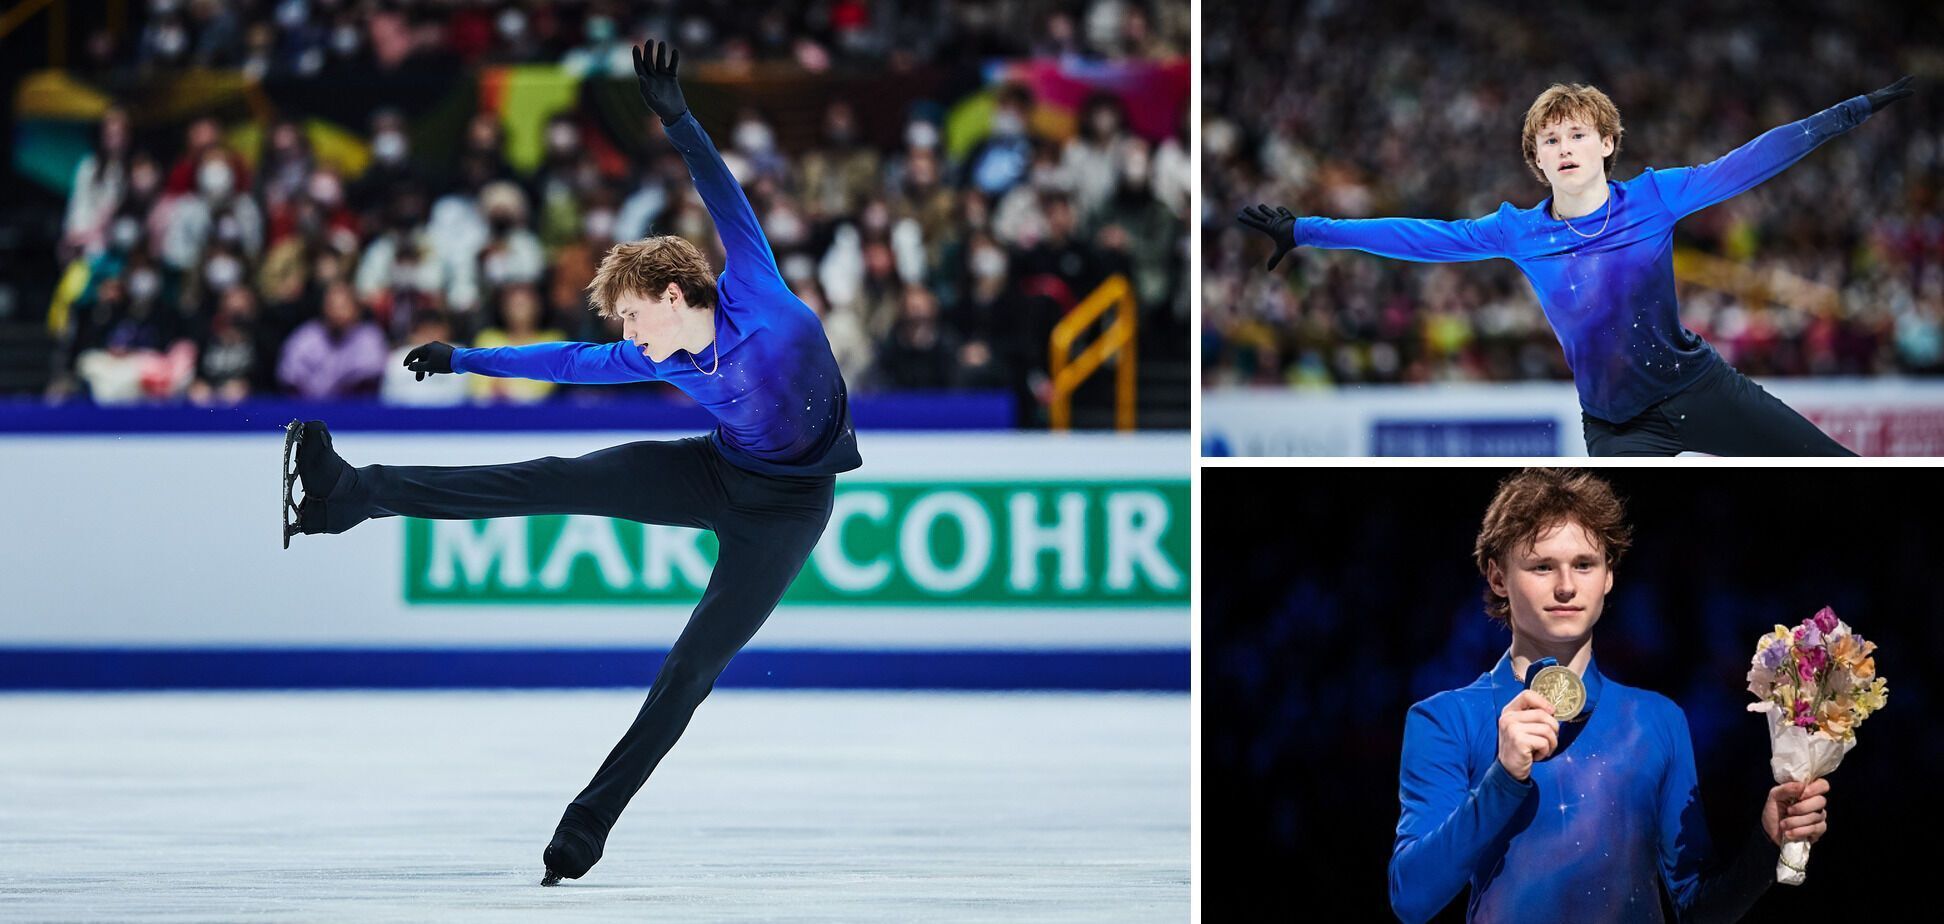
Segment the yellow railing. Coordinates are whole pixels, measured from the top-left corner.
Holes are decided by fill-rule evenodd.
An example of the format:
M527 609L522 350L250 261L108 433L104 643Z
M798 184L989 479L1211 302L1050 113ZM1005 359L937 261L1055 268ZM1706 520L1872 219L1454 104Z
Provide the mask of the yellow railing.
M1115 426L1122 432L1135 429L1136 407L1137 303L1127 277L1117 274L1108 278L1056 324L1050 337L1051 409L1051 429L1059 432L1071 429L1071 395L1110 358L1118 358L1116 377ZM1110 309L1116 315L1099 336L1076 357L1070 358L1074 342Z
M1680 248L1672 255L1675 278L1683 282L1727 292L1749 307L1755 309L1766 309L1772 302L1788 305L1823 315L1836 313L1840 308L1840 296L1836 288L1778 269L1759 269L1749 265Z

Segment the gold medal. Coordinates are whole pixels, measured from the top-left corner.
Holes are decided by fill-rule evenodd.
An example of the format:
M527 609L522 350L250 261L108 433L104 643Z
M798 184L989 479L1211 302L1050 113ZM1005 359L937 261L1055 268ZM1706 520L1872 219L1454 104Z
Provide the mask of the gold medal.
M1579 715L1586 702L1585 688L1582 678L1567 667L1552 665L1540 670L1529 685L1529 689L1537 692L1551 703L1555 711L1555 718L1562 722L1572 721Z

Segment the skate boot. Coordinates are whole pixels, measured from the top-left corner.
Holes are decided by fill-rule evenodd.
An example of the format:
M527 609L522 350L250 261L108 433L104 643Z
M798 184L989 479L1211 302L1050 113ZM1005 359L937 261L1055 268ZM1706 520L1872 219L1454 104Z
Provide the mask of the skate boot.
M562 878L579 879L601 858L609 828L588 811L577 805L570 804L543 854L546 871L541 882L542 886L556 886Z
M336 523L346 517L332 517L328 500L334 496L343 497L355 483L355 470L334 452L328 427L320 419L304 422L293 420L286 425L282 471L283 503L283 545L287 550L292 534L341 533L356 522ZM295 489L301 483L303 490L301 503L297 499Z

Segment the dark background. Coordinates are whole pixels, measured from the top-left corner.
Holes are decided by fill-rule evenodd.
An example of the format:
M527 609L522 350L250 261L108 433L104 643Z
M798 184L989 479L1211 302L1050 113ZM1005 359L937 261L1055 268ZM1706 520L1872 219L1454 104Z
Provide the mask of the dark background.
M1413 702L1475 680L1510 646L1510 634L1486 618L1471 550L1484 511L1506 469L1209 469L1203 485L1203 896L1209 921L1299 910L1347 920L1390 919L1387 872L1398 816L1397 779L1405 716ZM1898 902L1925 880L1917 865L1933 853L1926 821L1944 759L1944 739L1934 733L1932 679L1944 648L1940 478L1934 469L1731 469L1685 470L1611 469L1603 472L1625 499L1636 534L1596 630L1594 651L1606 677L1672 697L1688 714L1710 831L1725 855L1755 822L1770 781L1766 722L1749 712L1745 676L1757 637L1778 623L1794 625L1827 603L1877 649L1877 672L1889 680L1889 704L1859 728L1859 743L1831 780L1829 832L1814 850L1807 884L1770 887L1749 921L1840 912L1902 916ZM1438 919L1463 920L1464 893Z

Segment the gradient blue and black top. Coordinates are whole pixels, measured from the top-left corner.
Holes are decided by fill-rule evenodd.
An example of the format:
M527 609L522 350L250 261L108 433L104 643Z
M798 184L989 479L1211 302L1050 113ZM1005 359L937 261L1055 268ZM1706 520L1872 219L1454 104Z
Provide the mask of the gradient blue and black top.
M1775 128L1707 165L1647 170L1627 182L1609 181L1609 205L1568 223L1552 217L1552 197L1527 210L1503 202L1496 213L1481 218L1452 221L1395 218L1354 220L1299 218L1292 233L1298 246L1357 249L1381 256L1424 262L1457 262L1497 258L1512 260L1530 281L1572 368L1582 407L1590 416L1621 424L1698 381L1720 358L1709 344L1680 324L1672 263L1672 230L1679 219L1755 187L1794 163L1827 140L1855 128L1871 115L1866 97L1859 96L1803 120Z
M1718 870L1701 805L1689 727L1682 709L1666 697L1605 679L1591 661L1582 676L1586 690L1585 719L1562 724L1557 752L1533 766L1528 781L1517 781L1497 760L1497 719L1507 704L1525 689L1507 655L1469 686L1440 693L1413 705L1407 717L1400 772L1401 813L1390 868L1392 910L1405 922L1427 921L1469 885L1468 921L1661 922L1663 886L1679 920L1736 919L1767 889L1779 853L1756 828L1732 867Z
M666 133L682 155L726 250L726 266L718 281L715 346L699 358L681 350L659 363L649 360L631 339L605 344L566 342L454 351L453 371L581 384L665 381L694 399L718 420L711 440L730 462L749 471L786 475L823 475L852 470L862 465L848 407L846 388L818 316L787 287L765 236L744 193L692 113L685 113Z

